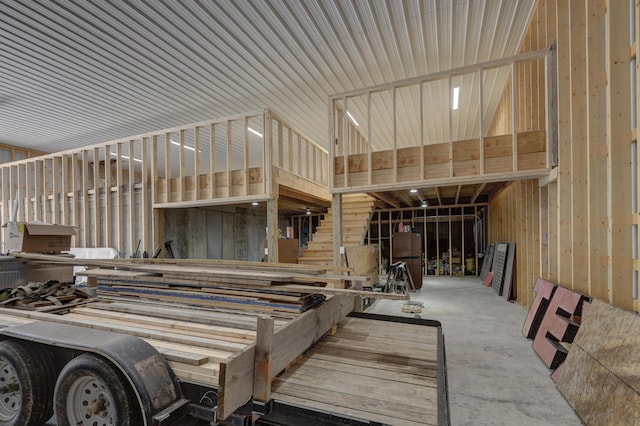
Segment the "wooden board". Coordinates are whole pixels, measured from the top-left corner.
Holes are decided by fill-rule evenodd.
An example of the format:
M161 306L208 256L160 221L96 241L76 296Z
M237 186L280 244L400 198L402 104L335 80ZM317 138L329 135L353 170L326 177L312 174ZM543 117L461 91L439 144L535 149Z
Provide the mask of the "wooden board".
M493 264L492 268L493 276L492 287L495 292L501 297L503 290L505 265L507 256L507 252L509 245L506 243L498 243L496 246Z
M353 417L364 420L397 425L438 424L438 401L437 356L438 335L432 327L376 321L359 318L348 318L341 322L336 334L322 340L309 351L302 360L277 378L274 383L272 396L276 401L329 411L338 416Z
M493 260L493 256L495 245L490 243L486 248L484 254L482 266L481 270L480 279L484 282L488 272L490 273Z

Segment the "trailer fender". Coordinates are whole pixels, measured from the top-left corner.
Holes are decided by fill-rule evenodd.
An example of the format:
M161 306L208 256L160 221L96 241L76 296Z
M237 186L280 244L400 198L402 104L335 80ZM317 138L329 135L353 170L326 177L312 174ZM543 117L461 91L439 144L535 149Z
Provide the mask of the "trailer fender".
M55 347L65 348L84 353L92 353L103 357L119 370L130 384L135 394L147 425L152 423L152 417L181 398L180 386L171 368L161 354L152 346L140 338L124 334L50 322L39 321L31 323L18 325L0 329L0 336L24 340Z

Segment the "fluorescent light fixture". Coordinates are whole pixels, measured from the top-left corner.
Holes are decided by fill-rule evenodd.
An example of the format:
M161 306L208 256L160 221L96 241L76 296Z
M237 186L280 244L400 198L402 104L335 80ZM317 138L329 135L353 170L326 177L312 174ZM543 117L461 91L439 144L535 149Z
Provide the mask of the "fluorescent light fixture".
M452 108L453 110L457 110L459 106L459 91L460 87L454 87L453 90L453 97Z
M263 136L264 135L255 130L250 127L247 127L248 131L262 138Z
M122 158L126 160L128 160L131 158L125 155L121 155L121 159ZM133 158L133 161L142 163L141 162L143 161L141 159ZM112 152L110 152L111 155L117 157L117 154Z
M251 205L253 206L257 206L260 204L257 202L252 202Z
M355 126L359 126L358 122L355 119L350 112L347 111L347 115L353 123Z
M419 191L416 189L410 189L410 193L416 193Z
M185 145L184 144L184 148L195 152L195 148ZM173 140L171 140L171 144L178 146L180 146L180 143Z

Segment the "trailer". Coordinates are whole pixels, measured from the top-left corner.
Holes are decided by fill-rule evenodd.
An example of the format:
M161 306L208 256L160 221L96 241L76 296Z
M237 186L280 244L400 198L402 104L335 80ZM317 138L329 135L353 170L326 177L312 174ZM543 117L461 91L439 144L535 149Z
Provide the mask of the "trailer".
M176 303L133 302L127 299L95 300L59 314L6 308L0 311L0 425L42 425L55 414L57 424L108 425L328 425L349 424L353 425L408 424L444 425L449 424L444 343L441 326L437 321L376 315L353 312L354 302L352 295L334 295L318 306L298 315L226 309L204 309Z

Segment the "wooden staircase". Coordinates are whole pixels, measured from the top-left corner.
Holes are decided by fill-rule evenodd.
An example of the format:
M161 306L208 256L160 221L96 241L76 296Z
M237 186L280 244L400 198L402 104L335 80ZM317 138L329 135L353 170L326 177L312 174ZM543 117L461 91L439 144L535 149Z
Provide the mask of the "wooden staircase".
M342 207L343 247L362 245L364 242L364 238L369 228L370 220L374 207L375 199L365 194L345 194L342 198ZM298 263L317 265L333 265L333 219L331 209L321 221L308 246L302 253L302 257L298 258Z

